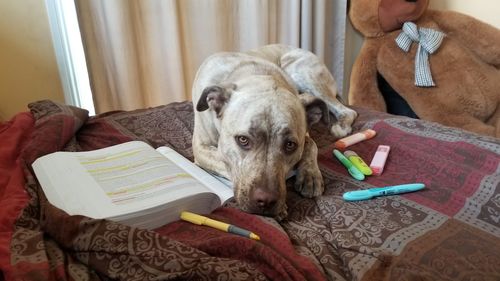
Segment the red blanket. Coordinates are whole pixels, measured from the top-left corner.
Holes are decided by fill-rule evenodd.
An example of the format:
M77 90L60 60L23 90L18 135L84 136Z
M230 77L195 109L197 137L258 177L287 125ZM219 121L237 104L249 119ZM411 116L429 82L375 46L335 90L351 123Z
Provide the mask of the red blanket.
M0 124L0 140L2 140L2 145L0 145L0 238L0 262L2 270L5 274L11 269L10 256L10 241L14 230L13 227L15 221L22 209L26 204L29 198L28 194L24 191L24 176L19 153L25 146L28 141L34 125L34 119L30 113L25 112L17 115L9 122Z

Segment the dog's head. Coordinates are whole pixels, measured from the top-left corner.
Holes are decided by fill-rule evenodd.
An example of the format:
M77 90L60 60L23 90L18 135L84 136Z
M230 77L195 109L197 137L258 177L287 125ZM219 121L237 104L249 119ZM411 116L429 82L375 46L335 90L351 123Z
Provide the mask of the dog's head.
M323 101L305 93L298 95L294 89L279 86L270 76L245 77L235 84L227 85L216 85L205 88L195 108L199 111L210 110L214 111L217 117L219 132L218 148L235 188L235 198L238 204L244 211L277 217L282 216L286 209L286 187L285 180L287 175L301 159L304 148L305 137L309 126L322 120L328 123L328 107Z

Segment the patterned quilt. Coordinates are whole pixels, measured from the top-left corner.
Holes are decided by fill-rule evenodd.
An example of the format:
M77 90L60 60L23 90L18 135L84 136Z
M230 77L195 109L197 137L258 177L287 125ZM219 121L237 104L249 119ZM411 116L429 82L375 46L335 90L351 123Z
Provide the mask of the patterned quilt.
M328 134L328 128L319 125L310 133L319 146L319 161L326 185L325 194L314 199L303 198L289 188L287 201L289 216L281 222L241 212L231 203L214 211L210 216L251 230L260 235L262 240L256 241L181 221L177 221L152 231L134 228L109 221L69 215L51 205L46 199L31 170L31 163L38 157L58 150L77 151L96 149L131 140L143 140L155 147L167 145L192 160L191 140L193 125L193 108L190 102L174 103L159 107L130 111L110 112L89 118L84 110L48 101L41 101L29 105L30 111L18 114L9 122L0 124L0 267L4 278L10 280L420 280L500 280L500 139L480 136L433 123L355 108L360 114L354 125L354 131L371 128L378 132L376 137L349 147L369 162L379 144L390 145L391 151L382 175L368 177L364 182L353 179L331 153L335 139ZM347 202L341 198L345 191L400 184L422 182L427 185L424 190L409 194L381 197L365 201Z

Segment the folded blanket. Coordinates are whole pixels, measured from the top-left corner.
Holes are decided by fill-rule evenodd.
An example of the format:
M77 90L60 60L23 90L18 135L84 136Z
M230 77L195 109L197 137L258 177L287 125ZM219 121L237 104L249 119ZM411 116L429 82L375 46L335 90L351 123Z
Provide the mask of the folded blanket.
M193 113L189 103L175 104L157 109L138 111L131 114L125 112L89 118L84 110L47 101L30 104L31 115L26 114L13 119L27 118L31 121L11 143L9 164L14 166L8 172L17 171L14 182L3 189L2 202L7 201L13 206L2 205L2 257L0 265L7 279L40 280L88 280L112 279L129 280L308 280L324 280L322 273L312 261L296 252L285 233L257 216L253 216L232 208L220 208L211 216L229 222L236 222L243 227L250 225L259 231L262 241L258 242L202 226L193 225L186 222L177 222L155 231L134 228L105 220L96 220L80 216L70 216L50 204L45 197L31 170L31 163L40 156L60 150L74 151L95 149L135 139L141 139L153 145L169 145L185 152L184 148L190 144L190 137L182 136L182 128L173 132L158 130L144 130L145 126L137 126L134 132L123 130L128 124L115 125L125 116L128 122L147 122L147 117L135 118L138 114L153 113L163 115L165 122L179 122L182 127L193 118L179 119L179 112ZM17 201L12 201L13 196L22 197ZM28 201L24 187L30 196Z

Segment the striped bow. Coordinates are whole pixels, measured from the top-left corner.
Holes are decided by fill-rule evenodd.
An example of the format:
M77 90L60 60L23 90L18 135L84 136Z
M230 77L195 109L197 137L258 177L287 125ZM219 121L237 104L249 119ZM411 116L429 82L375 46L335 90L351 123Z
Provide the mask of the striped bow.
M403 24L402 31L395 40L397 44L403 51L408 52L413 42L418 42L418 49L416 54L415 67L415 85L419 87L431 87L435 86L432 76L429 63L429 55L434 53L440 46L445 35L444 33L428 28L418 28L413 22L407 22Z

